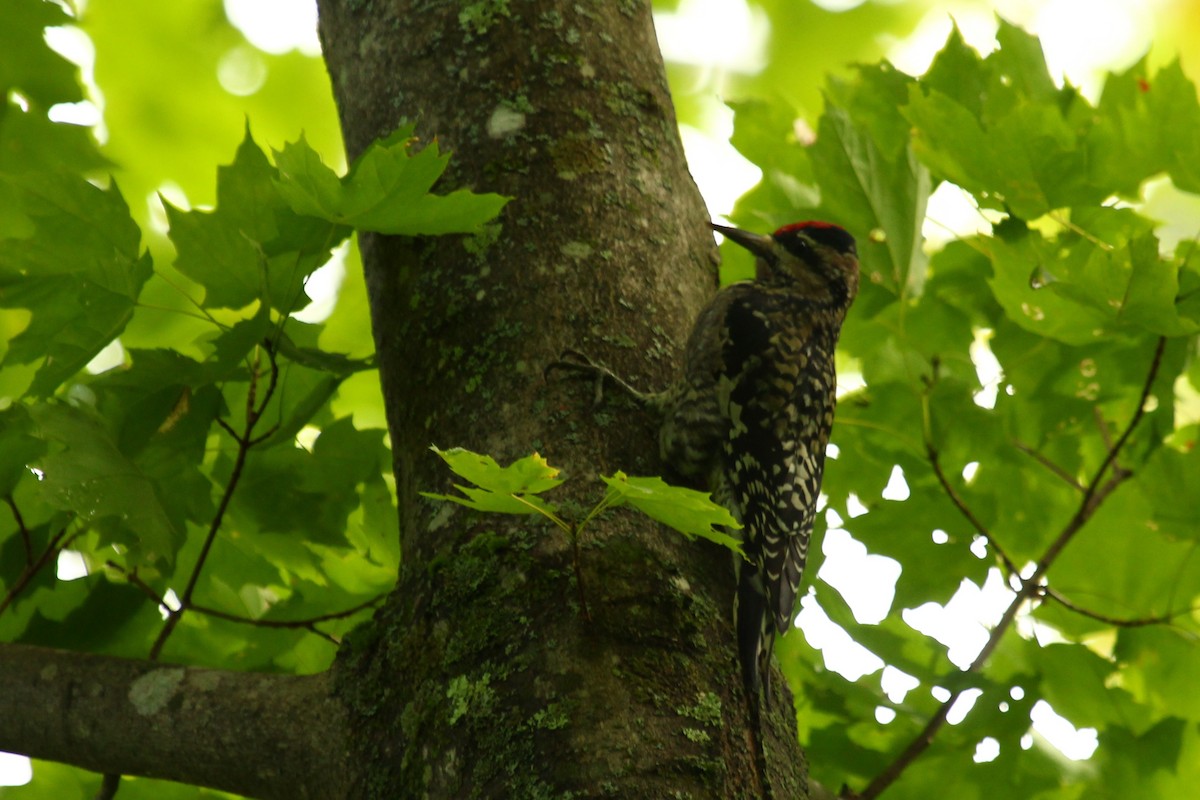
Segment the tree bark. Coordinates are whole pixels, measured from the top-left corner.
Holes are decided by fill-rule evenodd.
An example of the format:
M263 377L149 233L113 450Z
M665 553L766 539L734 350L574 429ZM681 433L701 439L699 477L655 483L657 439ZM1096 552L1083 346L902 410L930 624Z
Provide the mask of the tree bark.
M348 771L342 743L348 740L348 717L343 704L330 693L331 675L283 676L201 669L11 644L1 647L0 749L104 772L164 778L265 798L347 798Z
M467 513L420 499L417 491L447 489L448 473L427 447L462 445L507 460L539 450L571 480L557 492L585 511L601 495L596 472L660 473L654 421L616 400L592 409L590 385L541 378L543 368L566 346L583 350L648 388L660 388L677 375L680 350L694 315L716 286L714 247L703 205L686 167L647 2L513 1L456 4L410 0L368 4L328 0L320 4L322 42L351 158L405 120L417 120L419 137L454 153L443 187L499 192L514 198L490 236L419 241L372 236L361 240L396 471L405 564L394 600L341 662L357 708L370 714L359 731L373 747L365 774L389 791L361 796L517 797L567 794L577 797L805 797L807 779L789 702L775 702L761 732L752 729L737 670L730 618L733 579L728 554L683 539L625 511L610 515L588 530L581 545L578 587L569 540L549 524Z

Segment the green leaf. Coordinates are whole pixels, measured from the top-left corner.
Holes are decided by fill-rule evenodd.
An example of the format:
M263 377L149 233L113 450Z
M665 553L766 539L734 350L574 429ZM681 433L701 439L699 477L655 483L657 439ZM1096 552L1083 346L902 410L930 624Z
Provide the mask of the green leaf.
M627 504L691 538L698 537L711 541L743 555L740 540L717 528L740 529L741 525L726 508L714 502L709 494L684 487L671 486L658 477L631 477L619 471L612 476L600 476L610 489L605 503L612 508Z
M346 547L347 518L359 505L359 486L369 481L378 472L382 456L382 430L356 430L350 419L345 418L325 426L310 452L296 447L255 448L247 458L244 472L231 508L259 534L281 534L295 542L314 542L337 547ZM278 486L288 486L287 492L277 491ZM258 540L254 546L263 547L263 540Z
M496 194L477 195L462 189L445 196L427 194L447 166L449 155L441 156L434 141L415 154L411 153L414 127L410 125L371 145L343 179L323 164L319 156L303 138L274 153L280 173L276 186L296 214L321 218L333 223L381 233L411 236L479 232L482 225L495 217L508 200Z
M138 548L147 562L160 558L172 561L184 534L171 521L151 479L119 450L109 430L93 415L60 403L36 405L32 410L39 434L48 444L48 452L40 460L42 494L51 505L98 526L105 541L118 541L126 546Z
M241 320L206 343L212 347L212 355L206 364L214 380L220 380L241 369L247 356L257 347L265 342L273 329L269 309L264 305L259 307L254 316Z
M295 363L341 377L376 368L373 359L354 359L342 353L332 352L314 347L299 346L288 334L286 329L278 333L277 342L279 353Z
M1186 76L1177 60L1152 75L1144 59L1125 72L1107 78L1096 112L1097 118L1087 137L1087 153L1092 179L1101 186L1110 186L1126 196L1136 197L1141 183L1158 172L1167 171L1178 188L1193 192L1200 192L1200 143L1185 133L1200 124L1200 107L1195 86Z
M63 171L86 173L102 169L111 169L115 165L98 152L96 142L91 129L85 126L53 122L42 114L36 106L25 111L10 105L0 116L0 173L56 172Z
M115 184L103 190L74 175L31 173L0 180L0 187L10 192L30 226L24 233L0 239L0 308L24 308L33 313L28 327L11 340L3 364L26 364L44 358L29 392L44 397L83 367L126 328L138 297L152 270L150 254L140 252L141 233Z
M1085 208L1073 214L1076 228L1049 238L1011 226L1019 232L993 240L994 277L992 285L1011 319L1028 329L1075 345L1095 341L1107 331L1177 336L1197 331L1200 324L1180 315L1175 303L1179 292L1178 267L1159 256L1157 238L1151 233L1152 223L1129 209Z
M1200 650L1192 635L1159 625L1121 630L1115 652L1125 666L1125 678L1132 691L1142 695L1141 699L1164 716L1180 717L1194 722L1200 719L1200 693L1195 692L1194 677L1200 666Z
M1142 734L1119 726L1111 726L1106 730L1102 745L1090 761L1099 771L1097 781L1111 797L1131 797L1139 795L1176 800L1188 799L1200 777L1200 742L1195 725L1176 717L1167 717Z
M277 170L271 166L247 129L232 164L218 168L217 207L212 211L182 211L163 199L170 225L170 237L177 250L176 268L206 289L204 305L211 308L240 308L260 299L282 313L290 313L307 305L309 299L302 288L307 277L330 258L331 250L350 234L347 228L293 213L276 189Z
M0 91L7 102L10 92L15 90L45 108L58 103L70 103L84 100L84 95L79 84L76 66L49 47L44 36L44 28L69 24L73 21L59 6L39 0L5 0L4 23L0 28Z
M1100 308L1094 302L1081 302L1058 291L1047 288L1047 277L1059 272L1061 259L1063 268L1068 270L1067 259L1084 260L1096 249L1091 242L1080 239L1064 253L1054 241L1043 237L1035 231L1019 233L990 240L993 275L990 283L997 299L1013 322L1031 332L1075 345L1095 342L1103 333L1110 316L1109 310Z
M924 281L927 259L922 249L921 227L931 186L928 170L918 163L912 150L906 146L897 148L893 141L882 142L872 130L843 108L831 104L822 118L817 141L812 149L813 171L821 185L823 206L830 218L847 228L858 232L865 279L875 284L881 284L897 294L918 294ZM875 80L883 85L889 73L879 73Z
M421 492L423 497L454 502L477 510L511 514L554 513L555 507L535 496L556 487L564 481L557 478L559 470L549 465L543 457L536 453L516 461L506 467L501 467L492 457L460 448L444 450L432 445L431 450L438 454L456 474L476 485L472 487L454 486L467 497Z
M975 49L966 44L958 27L955 23L946 42L934 58L920 82L922 86L935 90L966 110L970 116L977 119L982 117L984 100L988 95L989 70L985 67L984 61Z
M16 405L9 408L0 410L0 498L11 496L17 485L23 478L30 476L28 465L45 451L45 443L32 434L32 423L26 410L23 406Z
M1090 124L1091 114L1086 102L1070 87L1058 90L1049 76L1038 40L1002 20L997 36L1006 44L983 60L967 49L955 29L924 80L911 88L904 114L912 121L916 151L936 176L949 180L973 193L982 206L1008 211L1030 221L1058 208L1104 200L1108 187L1097 187L1088 179L1088 160L1079 142L1079 132Z
M953 182L986 201L988 205L1005 204L1023 219L1036 219L1051 209L1050 203L1037 181L1021 140L991 135L967 107L935 89L923 91L914 85L904 112L914 126L914 150L937 177Z
M1129 693L1122 688L1107 685L1106 681L1115 670L1115 665L1084 647L1065 644L1052 644L1033 651L1037 665L1041 672L1041 687L1046 699L1056 711L1071 720L1074 725L1096 727L1102 730L1110 722L1126 722L1145 713L1138 711Z
M1200 509L1194 501L1200 494L1200 447L1194 446L1200 431L1195 425L1177 432L1179 441L1189 443L1183 450L1168 446L1158 448L1135 477L1138 487L1149 500L1154 513L1154 527L1172 536L1195 541L1200 538Z
M1014 94L1036 103L1051 103L1057 99L1059 92L1048 71L1042 47L1038 38L1000 17L996 36L999 47L987 58L988 66L994 69L999 77L1008 78L1001 82L1012 87Z
M206 288L204 306L211 308L242 308L265 294L265 264L254 242L243 235L234 221L217 212L185 211L175 207L164 198L163 202L170 227L170 236L178 255L174 266L185 275Z
M507 467L501 467L490 456L478 454L462 448L441 449L431 445L432 450L442 458L456 474L489 491L504 493L519 493L538 494L554 488L563 482L557 478L559 470L549 465L543 457L536 453L516 461Z

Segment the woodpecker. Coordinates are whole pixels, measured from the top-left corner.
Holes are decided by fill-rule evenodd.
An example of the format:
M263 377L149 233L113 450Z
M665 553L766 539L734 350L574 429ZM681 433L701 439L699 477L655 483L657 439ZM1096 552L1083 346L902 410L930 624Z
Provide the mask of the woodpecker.
M680 474L706 482L716 501L726 506L742 525L744 560L738 558L735 618L743 681L752 700L769 693L770 662L775 637L792 628L798 592L810 542L836 400L835 349L843 321L859 287L859 270L855 239L841 227L826 222L808 221L785 225L769 236L711 223L711 227L756 256L755 278L723 287L699 314L686 344L682 378L664 392L642 395L620 380L616 382L661 416L660 449L664 461ZM614 377L575 353L579 361L556 364Z

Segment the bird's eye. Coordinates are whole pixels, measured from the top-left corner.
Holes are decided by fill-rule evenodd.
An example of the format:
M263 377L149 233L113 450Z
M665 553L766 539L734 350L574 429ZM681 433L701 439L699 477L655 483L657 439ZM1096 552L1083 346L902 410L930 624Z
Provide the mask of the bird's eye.
M788 250L796 256L807 260L814 252L811 242L805 237L797 235L790 238L785 245Z

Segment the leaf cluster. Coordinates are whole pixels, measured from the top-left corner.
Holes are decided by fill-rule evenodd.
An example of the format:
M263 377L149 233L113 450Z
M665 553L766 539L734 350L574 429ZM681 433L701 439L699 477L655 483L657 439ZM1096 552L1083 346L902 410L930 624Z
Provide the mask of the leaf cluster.
M982 57L954 31L923 77L908 76L886 63L859 66L851 78L831 79L813 142L796 142L795 111L781 103L735 102L734 146L763 169L763 179L736 207L735 223L760 230L803 217L833 220L859 235L864 284L842 334L839 373L862 381L840 401L824 488L833 520L869 549L902 565L890 612L881 622L860 623L851 604L866 587L814 580L815 602L860 644L919 683L912 691L886 693L878 672L852 682L821 667L822 657L799 637L785 637L778 652L799 699L798 717L816 778L827 785L886 791L886 797L979 796L1041 798L1120 795L1184 797L1190 793L1185 754L1200 730L1186 689L1167 676L1197 658L1197 491L1195 334L1200 330L1200 259L1194 241L1169 242L1141 207L1148 181L1196 193L1198 94L1176 62L1152 72L1145 61L1109 78L1096 102L1051 78L1037 39L1001 20L996 51ZM945 645L911 627L911 610L947 604L966 581L981 586L995 573L1016 605L994 630L985 665L950 664ZM1077 726L1096 728L1100 745L1088 769L1069 769L1054 748L1030 733L1030 709L1043 699ZM932 248L923 237L939 228L937 196L965 198L976 210L975 228ZM933 690L975 698L972 711L956 725L934 722L934 744L915 758L901 755L946 708ZM985 737L999 743L999 756L984 764L970 758ZM894 474L902 474L909 495L902 501L884 498ZM735 248L727 248L729 278L748 274ZM871 784L897 765L899 781ZM878 707L896 715L886 725L876 721Z
M542 499L540 495L560 485L559 471L536 452L503 468L490 456L458 448L444 450L432 447L454 473L474 485L455 485L463 496L426 493L421 494L431 499L453 502L479 511L521 515L540 514L557 526L575 542L590 521L606 510L629 506L691 538L702 538L741 554L740 540L728 532L742 527L728 510L713 501L707 493L668 484L659 477L631 477L620 471L611 476L599 476L608 488L600 500L579 520L564 520L558 507Z
M396 515L385 431L358 423L339 392L346 383L374 372L374 358L330 349L326 324L296 317L311 303L306 290L315 272L345 254L344 244L355 230L414 236L475 232L498 213L507 199L462 191L432 193L449 159L434 142L420 147L410 125L373 144L343 177L325 165L303 137L268 156L247 130L231 164L217 169L216 206L203 210L164 200L161 231L139 225L115 179L96 170L107 165L86 129L50 122L47 108L82 99L75 68L45 46L41 27L68 21L53 3L19 0L0 37L13 42L0 58L0 89L23 98L0 116L0 222L0 538L0 640L230 667L308 672L327 667L338 643L394 582L399 559ZM145 246L164 232L175 253L173 259Z

